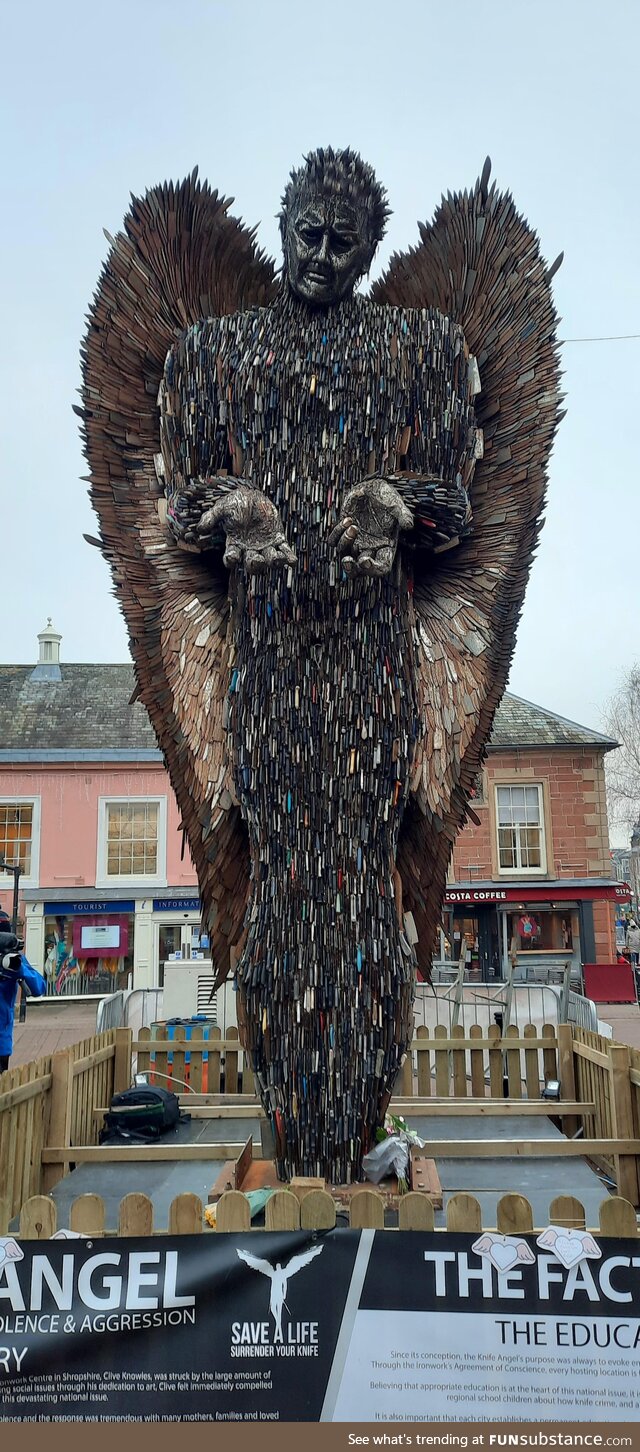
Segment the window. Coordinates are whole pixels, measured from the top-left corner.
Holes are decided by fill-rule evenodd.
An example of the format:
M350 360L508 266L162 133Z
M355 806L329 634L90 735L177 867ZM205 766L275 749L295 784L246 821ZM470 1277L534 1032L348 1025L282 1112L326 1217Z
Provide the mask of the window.
M166 798L130 798L125 800L101 799L99 806L98 861L96 884L105 886L127 879L139 879L154 885L163 885L166 873Z
M21 871L20 886L38 886L38 873L40 804L39 798L6 798L0 802L0 857L10 866L20 865ZM0 883L4 886L13 880L12 875L0 872Z
M539 785L501 786L496 788L497 816L498 858L500 872L517 874L540 873L546 871L546 861L543 816L542 789Z

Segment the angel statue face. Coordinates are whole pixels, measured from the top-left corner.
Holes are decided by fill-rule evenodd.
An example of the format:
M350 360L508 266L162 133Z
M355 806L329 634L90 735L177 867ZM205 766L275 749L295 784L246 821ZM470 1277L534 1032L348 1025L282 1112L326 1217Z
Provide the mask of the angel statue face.
M280 221L284 252L285 274L291 291L304 302L320 307L333 306L350 297L358 281L368 272L377 246L383 234L388 211L383 190L379 185L371 168L349 150L337 153L328 148L309 155L303 168L293 172L283 199Z

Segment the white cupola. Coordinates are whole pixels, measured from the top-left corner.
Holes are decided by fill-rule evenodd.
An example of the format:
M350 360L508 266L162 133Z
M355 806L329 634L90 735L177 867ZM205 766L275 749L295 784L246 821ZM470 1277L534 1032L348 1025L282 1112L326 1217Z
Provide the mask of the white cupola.
M60 646L62 635L53 628L51 618L48 618L46 626L37 636L39 647L38 662L31 676L31 680L52 681L61 681L60 658Z

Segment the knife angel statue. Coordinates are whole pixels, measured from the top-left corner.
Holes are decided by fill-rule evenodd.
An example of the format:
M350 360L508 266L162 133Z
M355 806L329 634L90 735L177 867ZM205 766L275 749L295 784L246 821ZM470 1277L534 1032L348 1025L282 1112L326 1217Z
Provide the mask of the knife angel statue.
M559 415L559 371L550 278L536 238L509 196L489 186L489 165L472 191L447 196L413 250L397 255L367 296L355 289L369 269L388 217L385 191L355 152L326 149L311 154L287 182L280 215L284 260L280 277L223 200L193 177L135 198L107 259L92 307L83 348L83 428L100 540L128 626L137 684L165 758L198 877L219 982L234 966L241 1034L273 1132L280 1175L321 1174L334 1183L358 1178L411 1041L415 967L428 971L454 838L465 818L495 711L504 688L544 501L547 464Z

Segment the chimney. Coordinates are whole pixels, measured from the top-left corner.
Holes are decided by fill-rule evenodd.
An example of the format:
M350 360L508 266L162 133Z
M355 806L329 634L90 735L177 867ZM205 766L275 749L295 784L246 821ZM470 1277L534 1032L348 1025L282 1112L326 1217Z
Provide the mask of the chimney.
M39 651L38 662L29 679L36 681L44 681L59 682L62 678L60 666L60 645L62 637L52 626L52 619L48 618L46 627L38 635Z

